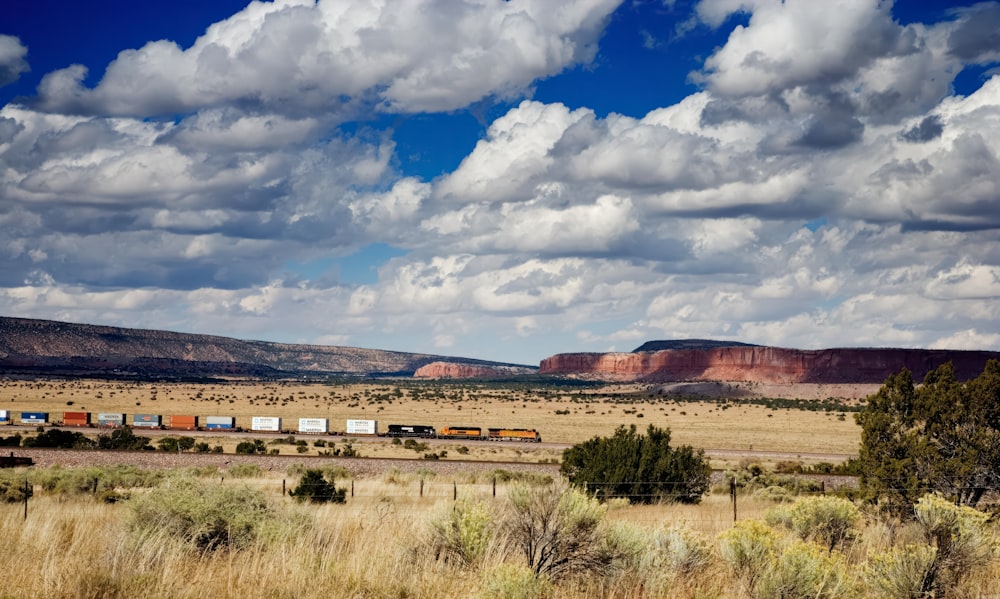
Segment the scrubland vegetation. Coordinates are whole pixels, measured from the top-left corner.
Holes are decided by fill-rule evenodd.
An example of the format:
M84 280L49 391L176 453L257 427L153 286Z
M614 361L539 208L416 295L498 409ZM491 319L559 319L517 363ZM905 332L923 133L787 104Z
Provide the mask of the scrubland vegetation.
M509 425L512 418L574 446L566 450L511 448L520 461L561 461L564 478L538 472L473 472L420 470L353 477L343 466L316 459L277 473L255 464L156 470L135 467L18 469L0 472L0 566L6 574L0 597L320 597L581 599L595 597L784 599L809 598L965 599L1000 596L1000 533L997 514L1000 364L992 362L980 378L960 384L944 366L917 387L904 371L863 404L814 401L794 409L782 403L667 397L641 389L462 385L277 386L269 396L250 386L180 398L182 386L137 386L128 392L153 393L140 401L116 388L109 408L166 398L186 414L207 398L220 410L244 416L264 410L287 417L316 409L332 419L363 414L388 420ZM842 463L787 461L770 464L747 461L712 474L699 447L859 451L859 458ZM352 443L281 435L269 440L234 438L222 451L258 454L358 455ZM416 458L488 457L489 444L444 445L412 440L363 445L365 454L386 449ZM27 434L18 444L151 444L125 432L83 441L77 434L50 430ZM11 409L47 409L65 398L62 391L20 382ZM205 440L173 435L156 440L154 449L180 453L216 451ZM102 387L85 398L88 409L112 389ZM859 484L838 486L835 474Z
M608 597L717 598L912 597L986 597L1000 593L997 526L986 514L931 495L921 498L905 518L890 517L841 497L805 493L773 501L754 497L750 486L741 492L741 516L734 526L728 494L709 494L701 504L631 505L621 498L602 503L556 480L531 474L503 476L494 497L491 476L463 476L435 481L430 473L400 474L348 481L343 470L326 469L320 479L348 495L343 503L300 500L282 494L278 476L293 480L293 486L317 481L315 471L300 465L280 475L242 464L232 469L141 470L135 467L11 470L0 473L0 536L6 544L0 555L4 597L460 597L563 598ZM27 519L19 492L27 475L33 484Z

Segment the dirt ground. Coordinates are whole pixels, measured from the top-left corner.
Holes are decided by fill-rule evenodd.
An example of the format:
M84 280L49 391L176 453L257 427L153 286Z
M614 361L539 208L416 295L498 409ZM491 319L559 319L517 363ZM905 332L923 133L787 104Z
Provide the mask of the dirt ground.
M376 419L383 432L389 424L523 428L539 430L545 444L509 443L502 446L475 442L433 447L419 452L386 442L364 447L364 457L395 458L421 458L425 452L447 449L449 459L549 462L558 461L563 446L610 434L619 426L634 426L642 432L649 425L670 428L673 442L711 450L803 454L855 455L861 434L850 412L870 390L862 386L786 385L782 386L717 383L692 383L663 386L624 384L593 387L526 385L496 385L466 381L434 382L390 381L311 384L292 382L227 381L207 384L81 380L0 380L0 410L49 412L52 422L61 421L65 411L160 414L166 420L172 415L234 416L237 425L249 430L251 416L282 417L284 429L296 430L299 418L328 418L330 431L344 431L347 419ZM288 445L274 446L281 454L302 452L314 456L331 448L314 445L313 439L309 438L307 449ZM232 453L241 436L236 432L223 439L204 439L212 445L222 444L226 453ZM822 408L808 402L841 398ZM791 397L802 400L802 410L785 398ZM344 435L337 438L337 448L344 447ZM199 433L177 432L197 437Z
M711 397L749 398L747 397L821 400L829 398L847 400L862 400L876 393L881 385L875 384L820 384L798 383L758 383L736 382L683 382L663 384L658 386L664 393Z

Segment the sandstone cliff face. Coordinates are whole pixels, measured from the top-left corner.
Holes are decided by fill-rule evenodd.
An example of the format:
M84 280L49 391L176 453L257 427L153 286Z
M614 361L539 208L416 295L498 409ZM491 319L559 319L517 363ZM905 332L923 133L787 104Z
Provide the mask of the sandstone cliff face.
M438 361L419 367L414 374L414 378L440 379L445 378L491 378L535 373L536 369L526 367L504 366L494 366Z
M919 382L927 372L951 360L959 379L973 378L981 372L988 359L1000 359L1000 352L899 349L845 348L816 350L801 350L756 346L737 346L695 350L666 350L654 352L620 353L588 353L558 354L542 361L538 373L554 375L580 375L609 380L663 382L708 380L776 383L883 383L887 376L907 367Z

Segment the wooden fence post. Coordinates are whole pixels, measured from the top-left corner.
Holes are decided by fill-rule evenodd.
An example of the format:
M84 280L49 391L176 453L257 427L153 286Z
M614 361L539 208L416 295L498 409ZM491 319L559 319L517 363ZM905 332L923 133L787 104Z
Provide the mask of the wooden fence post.
M424 485L424 480L422 479L420 479L420 487L419 485L420 491L419 490L421 499L423 497Z
M733 508L733 518L734 524L737 520L737 498L736 485L735 478L730 480L730 489L731 497Z

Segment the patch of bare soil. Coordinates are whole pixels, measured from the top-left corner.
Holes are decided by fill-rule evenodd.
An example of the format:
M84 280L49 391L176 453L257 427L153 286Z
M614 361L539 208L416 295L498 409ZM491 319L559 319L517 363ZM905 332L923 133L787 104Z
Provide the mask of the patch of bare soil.
M750 397L815 400L831 399L852 400L862 400L876 393L881 385L856 383L848 384L777 383L708 381L704 382L684 382L663 384L658 389L665 394L670 394L725 398L746 398Z

